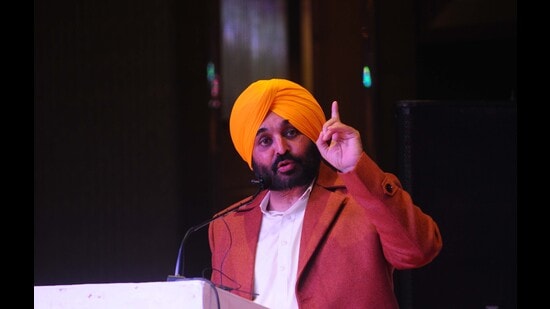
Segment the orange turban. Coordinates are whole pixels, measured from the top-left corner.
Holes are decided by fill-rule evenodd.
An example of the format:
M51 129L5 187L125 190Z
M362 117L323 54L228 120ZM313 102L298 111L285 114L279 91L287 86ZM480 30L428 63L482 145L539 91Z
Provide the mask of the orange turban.
M230 133L234 146L239 154L252 170L252 154L256 133L270 110L286 120L315 143L326 120L323 110L310 92L303 87L293 82L283 79L272 79L268 80L259 80L249 85L239 96L235 102L231 112L229 123Z

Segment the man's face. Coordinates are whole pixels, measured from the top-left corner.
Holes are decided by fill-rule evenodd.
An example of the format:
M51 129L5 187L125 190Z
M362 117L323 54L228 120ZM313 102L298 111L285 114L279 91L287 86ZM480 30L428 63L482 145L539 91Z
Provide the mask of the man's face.
M302 186L309 185L317 174L321 158L315 144L306 136L300 132L286 120L274 113L270 112L260 126L255 138L252 159L253 170L257 177L261 177L270 183L269 189L275 191L289 189L298 186Z

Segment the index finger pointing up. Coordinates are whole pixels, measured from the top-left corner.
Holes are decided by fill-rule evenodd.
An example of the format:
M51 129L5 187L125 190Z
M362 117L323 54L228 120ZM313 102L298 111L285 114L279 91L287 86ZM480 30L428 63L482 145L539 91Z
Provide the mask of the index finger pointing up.
M331 118L336 120L340 120L339 119L338 102L337 101L333 101L332 103L331 112Z

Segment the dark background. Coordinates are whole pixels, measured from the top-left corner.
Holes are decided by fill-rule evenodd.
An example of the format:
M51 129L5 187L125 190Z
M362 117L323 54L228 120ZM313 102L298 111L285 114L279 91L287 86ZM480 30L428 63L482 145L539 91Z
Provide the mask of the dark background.
M208 61L220 62L219 1L105 1L34 0L34 285L160 281L173 274L179 245L186 230L208 218L218 210L254 191L249 182L252 174L233 149L227 131L227 120L210 104L210 86L205 76ZM323 1L311 2L314 94L326 110L335 97L341 102L341 118L361 131L367 152L387 171L408 179L410 171L403 168L403 133L399 117L399 101L420 100L474 102L517 102L517 2L512 0L498 2L445 0ZM495 228L479 244L485 246L481 256L470 250L480 226L494 216L494 201L476 213L466 213L470 206L451 212L464 204L447 203L455 194L469 191L465 182L447 183L456 191L430 198L414 186L421 207L434 216L443 229L444 248L440 260L422 270L397 274L397 288L404 308L441 308L443 299L453 304L499 305L503 308L515 308L516 254L515 156L504 164L491 165L490 173L500 170L508 177L504 187L494 184L492 195L512 194ZM457 163L443 175L425 174L426 169L433 169L434 161L425 160L412 170L424 188L444 177L463 180L465 169L460 159L449 157L448 144L418 144L438 154L437 160ZM303 0L286 2L289 37L289 78L302 83L299 26ZM210 262L205 228L190 237L185 250L185 276L200 277ZM464 122L469 130L485 126L496 140L510 140L516 124L504 130L494 130L494 122L468 122L486 113L473 112ZM367 63L373 72L373 88L367 89L357 82L362 66ZM428 114L422 136L442 130L437 114ZM434 278L435 273L455 272L471 270L472 276ZM500 155L492 148L475 142L484 159ZM504 269L499 264L486 273L479 268L490 267L499 253L506 254ZM459 215L467 215L469 220L460 226L464 240L453 242L460 221ZM474 287L453 300L444 299L452 290L461 291L460 286ZM239 78L239 72L224 72L230 78ZM449 213L433 207L433 203L449 208ZM499 150L509 154L515 143ZM476 282L490 278L487 288ZM480 184L504 178L479 179Z
M482 308L486 306L497 306L501 308L515 308L517 303L517 163L517 105L510 101L475 101L415 100L397 102L397 125L399 140L399 167L401 183L415 198L416 202L437 221L442 235L444 246L438 257L431 263L420 269L397 272L398 291L403 308Z

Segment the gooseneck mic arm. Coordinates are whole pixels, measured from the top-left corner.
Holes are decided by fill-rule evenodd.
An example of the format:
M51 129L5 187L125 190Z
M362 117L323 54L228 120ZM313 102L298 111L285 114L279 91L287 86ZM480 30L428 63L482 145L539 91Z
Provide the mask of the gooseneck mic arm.
M259 179L255 179L251 180L251 182L258 185L258 190L247 200L240 203L234 207L228 209L224 211L197 225L193 226L187 230L180 244L178 255L176 263L174 275L168 276L167 281L175 281L184 279L186 278L182 275L184 272L184 249L185 243L190 234L206 226L213 221L225 216L230 213L236 211L242 207L251 203L257 196L261 191L268 188L269 183L261 177Z

